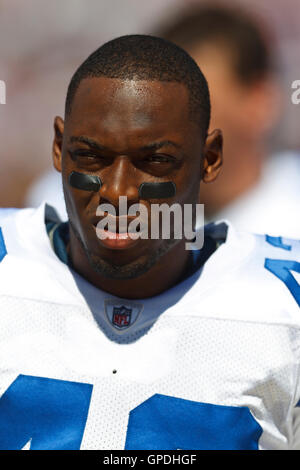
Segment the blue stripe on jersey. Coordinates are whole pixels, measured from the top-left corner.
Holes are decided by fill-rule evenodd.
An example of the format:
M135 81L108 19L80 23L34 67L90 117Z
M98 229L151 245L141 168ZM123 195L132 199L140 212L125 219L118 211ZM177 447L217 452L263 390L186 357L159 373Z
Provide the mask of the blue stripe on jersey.
M258 441L262 433L262 428L254 418L247 407L213 405L213 404L192 401L159 394L155 394L130 412L125 449L130 450L239 450L258 450Z
M1 228L0 229L0 262L2 261L5 256L6 256L7 252L5 244L4 239Z
M87 419L93 385L88 384L48 378L19 375L4 393L0 400L0 450L20 450L30 441L30 450L78 450L80 447Z
M283 243L282 241L282 237L276 237L268 235L266 235L266 240L267 242L275 247L281 248L287 250L287 251L291 251L291 246Z
M300 273L300 263L295 261L278 259L280 260L272 259L266 259L264 267L281 280L285 284L296 301L300 308L300 286L294 276L293 276L291 271L298 273Z

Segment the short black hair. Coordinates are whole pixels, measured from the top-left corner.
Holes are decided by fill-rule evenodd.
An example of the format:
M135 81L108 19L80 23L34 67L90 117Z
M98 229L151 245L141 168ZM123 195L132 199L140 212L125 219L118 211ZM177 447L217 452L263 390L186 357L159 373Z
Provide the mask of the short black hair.
M262 28L258 20L248 12L237 8L218 5L203 5L188 8L181 11L177 17L170 20L163 25L161 24L156 33L167 40L172 41L181 47L190 50L195 46L207 43L213 43L220 44L221 48L227 47L232 56L232 64L234 73L241 83L250 84L266 75L275 71L276 65L269 44L275 40L271 32L267 30L266 25Z
M65 109L66 116L70 113L73 100L77 89L81 81L86 78L101 77L142 80L174 82L182 83L187 88L189 95L189 106L191 119L198 121L206 137L210 119L210 101L207 81L195 61L181 48L167 40L158 37L146 35L127 35L112 40L104 44L91 54L79 67L74 74L70 82L67 93Z

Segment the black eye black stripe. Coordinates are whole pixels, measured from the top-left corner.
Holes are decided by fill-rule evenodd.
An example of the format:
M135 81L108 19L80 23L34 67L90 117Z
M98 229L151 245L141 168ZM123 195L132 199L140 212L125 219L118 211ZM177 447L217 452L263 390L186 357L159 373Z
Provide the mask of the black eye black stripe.
M139 194L142 199L150 199L169 198L174 196L176 192L176 187L174 182L168 181L170 182L150 183L142 183L139 188Z
M139 196L143 199L153 199L168 198L173 197L176 193L176 184L170 181L168 182L150 183L146 182L141 184L139 188ZM95 175L89 175L82 173L76 172L72 172L69 177L69 184L73 187L77 189L88 191L92 191L96 192L100 190L102 183L101 179Z
M92 191L96 192L99 191L102 185L101 179L98 176L94 175L87 175L82 173L76 172L72 172L69 177L69 184L73 187L77 189L88 191Z

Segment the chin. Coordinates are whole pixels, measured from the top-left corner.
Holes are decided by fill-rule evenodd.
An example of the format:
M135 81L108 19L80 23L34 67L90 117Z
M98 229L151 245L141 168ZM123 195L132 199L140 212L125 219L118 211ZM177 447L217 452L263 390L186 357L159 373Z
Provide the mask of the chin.
M104 277L108 279L115 280L128 280L133 279L139 277L148 271L156 262L156 260L142 258L131 262L125 265L115 264L97 256L87 253L88 259L91 266L94 271Z
M180 240L172 240L163 240L163 243L154 251L140 256L136 259L124 264L117 263L111 260L104 259L104 258L91 253L89 251L85 250L90 264L93 270L107 279L116 280L128 280L137 278L148 272L159 260L164 255Z

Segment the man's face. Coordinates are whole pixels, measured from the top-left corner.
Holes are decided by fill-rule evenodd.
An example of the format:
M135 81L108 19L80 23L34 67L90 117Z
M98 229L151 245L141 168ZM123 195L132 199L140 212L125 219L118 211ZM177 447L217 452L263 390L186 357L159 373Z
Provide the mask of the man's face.
M104 78L90 78L81 82L73 100L71 112L67 117L65 124L58 118L56 126L61 127L62 138L61 155L55 157L55 167L62 171L64 193L71 229L79 240L93 268L106 277L114 279L123 279L135 277L146 271L180 240L148 239L127 240L120 242L99 239L96 232L96 226L100 219L96 214L99 204L108 203L118 210L120 196L126 196L128 207L135 203L144 204L148 211L149 234L151 230L151 204L193 204L197 203L201 173L201 160L204 141L200 126L191 120L189 115L188 92L182 84L170 82L124 80ZM155 200L153 199L141 200L139 196L139 188L142 183L173 181L176 186L176 195L171 198ZM75 189L69 185L69 176L73 171L101 177L102 185L98 193Z

